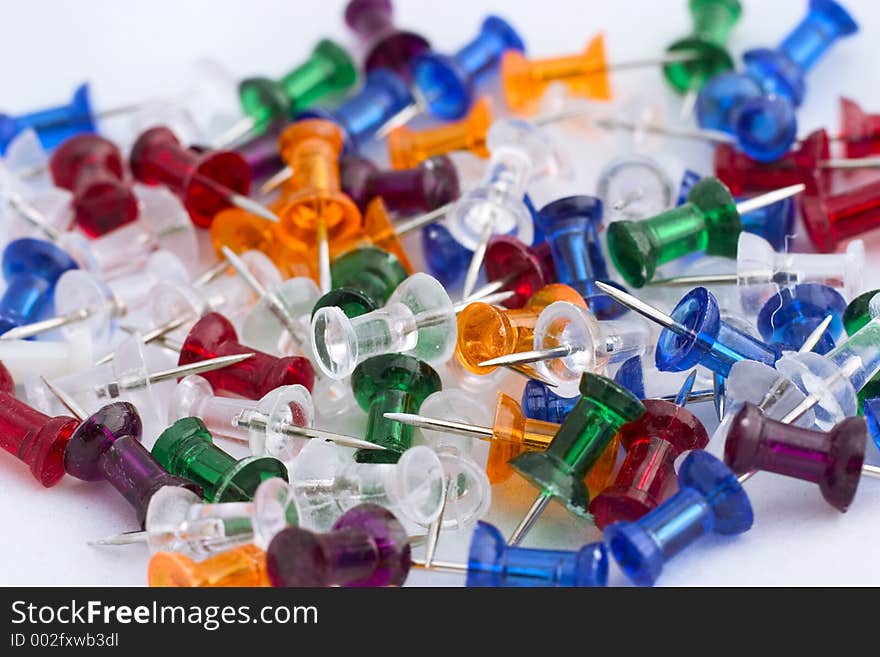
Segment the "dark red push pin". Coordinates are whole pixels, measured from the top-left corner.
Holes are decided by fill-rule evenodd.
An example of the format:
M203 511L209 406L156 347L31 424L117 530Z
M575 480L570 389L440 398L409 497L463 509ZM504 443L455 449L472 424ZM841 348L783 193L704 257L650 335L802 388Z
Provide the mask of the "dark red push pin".
M704 448L708 443L709 437L702 423L684 407L695 377L692 373L675 402L653 399L643 400L646 412L642 417L621 427L618 435L627 455L612 485L591 501L589 509L599 529L618 521L634 522L657 507L675 488L676 475L674 467L675 459L684 452Z
M406 215L428 212L456 200L460 194L458 173L452 161L447 156L439 156L426 160L413 169L403 169L381 170L369 160L356 154L348 154L340 158L340 180L343 191L364 211L371 200L380 196L391 213Z
M549 284L556 282L556 273L549 244L545 242L531 248L515 237L504 235L498 235L491 238L485 254L484 264L488 282L479 292L474 292L475 297L503 290L513 291L514 295L501 303L508 308L522 308L535 292Z
M137 180L148 185L163 185L179 196L195 224L201 227L210 227L214 217L218 212L231 206L235 206L278 223L278 218L261 205L247 198L251 182L251 171L246 161L237 152L221 150L197 152L184 146L169 128L161 126L152 128L141 134L133 145L130 156L131 171Z
M430 49L430 43L423 37L416 33L395 28L393 21L393 9L391 0L350 0L344 14L346 24L361 38L368 50L364 62L364 70L368 72L378 68L390 69L405 79L410 80L410 63L413 58Z
M862 475L880 478L880 468L863 464L868 435L866 421L861 417L846 418L827 432L808 429L768 418L753 404L747 402L732 419L725 443L724 462L744 481L757 471L767 471L816 483L826 501L838 510L845 512L852 501Z
M65 473L64 464L64 452L70 438L80 422L69 416L49 417L14 397L15 384L7 368L0 362L0 446L30 467L33 476L45 487L50 487L58 483Z
M194 363L218 356L248 353L254 353L253 357L236 364L201 374L211 385L214 391L229 393L250 399L258 400L272 390L285 385L301 384L311 391L314 383L314 370L310 361L302 356L276 357L241 344L232 323L220 313L208 313L192 326L183 344L178 361L179 365Z
M49 167L55 185L73 192L73 205L76 222L89 237L98 237L138 218L138 203L129 178L122 153L111 141L94 134L79 134L63 142L50 158Z
M385 508L372 504L362 504L351 509L338 518L329 533L319 534L294 526L281 530L269 544L266 555L268 576L274 587L327 587L331 586L368 587L399 586L403 584L411 567L411 549L407 532L397 518Z

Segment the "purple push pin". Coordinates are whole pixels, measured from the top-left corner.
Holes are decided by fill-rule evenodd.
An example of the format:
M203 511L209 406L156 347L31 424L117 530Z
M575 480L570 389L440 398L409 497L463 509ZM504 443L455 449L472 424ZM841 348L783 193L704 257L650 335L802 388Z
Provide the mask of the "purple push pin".
M345 10L345 22L360 38L366 47L367 52L364 62L364 71L369 72L378 68L390 69L405 79L410 80L410 62L416 56L430 49L430 43L418 33L396 29L393 23L393 9L391 0L351 0Z
M153 495L164 486L179 486L201 495L201 488L194 483L168 473L141 443L142 423L135 407L127 402L115 402L105 406L88 417L66 395L47 382L47 386L70 408L71 412L81 420L81 424L72 435L64 453L64 469L71 476L88 481L106 480L134 507L140 526L144 527L148 505Z
M823 496L828 503L843 513L847 510L856 492L861 476L880 477L880 468L863 464L868 434L864 418L852 417L844 419L827 432L808 429L765 417L756 406L747 402L732 419L725 443L724 461L740 478L741 482L756 472L762 470L817 483Z
M400 586L404 583L411 566L411 549L408 536L403 526L391 512L378 505L364 504L352 508L337 519L330 532L323 534L315 533L296 527L288 527L277 534L267 549L267 572L274 587L327 587L331 586L364 587Z

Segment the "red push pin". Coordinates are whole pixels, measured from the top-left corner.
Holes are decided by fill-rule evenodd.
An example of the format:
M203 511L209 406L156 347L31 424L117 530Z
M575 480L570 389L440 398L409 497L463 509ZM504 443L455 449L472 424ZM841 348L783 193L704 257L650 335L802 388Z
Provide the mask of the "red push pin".
M823 252L833 252L840 242L859 235L880 225L880 188L874 180L866 184L835 194L823 194L821 186L816 184L808 185L806 192L801 201L802 218L809 237L816 249Z
M556 281L556 272L549 245L546 241L534 247L530 247L515 237L504 235L491 237L487 247L484 262L488 284L469 295L473 299L479 299L499 291L512 291L514 295L501 302L505 307L513 309L524 307L528 300L540 289Z
M119 149L109 140L94 134L79 134L65 141L53 154L49 162L50 171L55 185L73 192L73 206L76 222L89 237L98 237L138 218L138 204L127 173L124 159Z
M131 170L137 180L148 185L163 185L179 196L196 226L209 227L218 211L235 206L276 223L280 220L265 207L247 198L251 182L251 171L246 161L237 152L221 150L198 152L185 148L169 127L160 126L148 130L140 135L131 150L130 161Z
M14 395L14 382L9 372L4 365L0 362L0 446L28 465L35 478L45 487L50 487L58 483L65 473L64 464L64 452L71 436L80 424L78 420L68 416L49 417L17 399Z
M228 393L251 399L257 400L280 386L301 384L311 391L314 383L314 370L308 358L297 356L279 358L243 345L239 342L235 329L229 320L219 313L208 313L193 325L181 349L178 366L198 362L218 356L247 353L254 353L253 357L234 365L200 374L211 384L214 391Z
M708 443L709 437L703 424L691 413L684 408L696 376L694 371L685 382L674 403L654 398L642 401L647 411L641 418L622 427L618 434L627 454L613 484L592 500L589 509L597 526L603 531L606 526L619 521L636 521L658 506L675 489L676 475L674 467L675 458L687 451L704 448Z

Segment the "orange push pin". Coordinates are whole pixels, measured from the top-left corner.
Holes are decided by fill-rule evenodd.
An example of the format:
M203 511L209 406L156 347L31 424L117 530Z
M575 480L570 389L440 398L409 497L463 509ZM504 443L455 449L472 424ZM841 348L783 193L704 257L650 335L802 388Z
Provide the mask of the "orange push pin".
M590 41L584 51L575 55L535 60L529 60L522 52L509 50L504 53L501 66L501 77L506 103L512 111L523 114L534 114L539 108L540 102L548 86L555 81L563 83L571 95L596 100L610 100L612 95L609 82L603 35L599 34Z
M506 309L480 302L470 303L457 315L458 333L456 352L458 358L467 370L476 374L490 374L496 366L480 366L479 363L496 357L533 349L534 329L539 315L545 307L557 301L566 301L586 309L585 301L577 291L566 285L556 283L543 287L530 297L526 305L518 309Z
M462 435L490 442L490 447L486 470L490 483L495 484L508 480L513 472L508 464L509 460L525 452L545 450L558 432L561 424L526 418L517 400L503 393L499 393L492 427L477 426L449 419L442 419L407 413L385 413L386 418L419 428ZM620 440L615 436L590 470L584 480L592 496L600 492L609 485L617 459Z
M333 122L319 119L308 119L294 123L283 131L279 139L280 155L293 172L281 191L281 198L271 206L281 220L276 230L277 238L292 251L315 251L321 222L326 227L327 239L331 241L350 239L361 231L362 217L357 205L341 191L338 160L343 146L343 133Z
M388 138L388 153L392 168L397 169L413 168L429 158L455 151L469 151L481 158L488 158L489 154L485 142L488 131L493 119L490 101L484 97L477 101L467 116L459 121L448 123L422 130L414 130L406 126L399 127L390 132Z
M221 553L197 563L183 554L168 552L158 552L152 556L148 568L148 582L150 587L266 587L271 586L266 569L266 553L254 545L244 545Z

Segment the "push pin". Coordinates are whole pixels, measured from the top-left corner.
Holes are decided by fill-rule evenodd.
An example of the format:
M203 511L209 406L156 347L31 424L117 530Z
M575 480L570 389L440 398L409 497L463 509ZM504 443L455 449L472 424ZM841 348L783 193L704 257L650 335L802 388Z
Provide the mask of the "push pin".
M731 422L724 448L724 460L743 481L759 471L767 471L817 483L824 498L832 506L842 512L847 510L853 499L862 475L880 479L880 467L863 464L868 434L864 418L849 417L842 420L827 432L813 430L764 417L760 409L746 402Z
M351 199L341 192L338 160L343 144L343 134L340 127L327 120L311 119L298 121L284 130L279 140L279 147L283 158L293 170L293 176L286 184L283 194L274 206L282 220L275 234L286 247L297 253L313 254L316 262L319 249L320 225L324 225L326 232L325 241L338 241L355 236L362 229L362 215Z
M758 313L757 320L757 328L763 339L785 351L795 351L801 348L807 338L824 320L829 320L826 330L822 332L816 344L809 350L823 355L835 348L836 340L843 332L842 316L846 308L846 301L837 291L825 285L814 283L805 283L784 288L768 300Z
M489 131L487 143L492 154L486 176L478 186L461 197L449 212L447 225L453 237L465 247L475 252L465 278L463 296L468 296L474 289L490 238L497 234L513 234L529 245L534 239L534 225L532 214L523 201L526 185L544 177L559 175L567 169L562 152L534 125L522 121L503 120L495 123Z
M0 234L4 243L17 238L37 236L54 242L72 225L73 215L71 204L72 194L68 191L52 186L45 189L39 189L28 183L12 165L0 158L0 223ZM40 158L45 161L45 154Z
M737 284L741 307L747 317L755 316L772 297L791 285L816 284L839 290L847 298L854 298L860 287L865 264L865 249L862 240L851 241L843 254L820 254L777 252L767 240L745 231L739 235L737 247L737 273L683 276L652 281L650 286L684 286L691 287L703 284Z
M654 278L658 266L695 252L732 258L736 258L736 241L742 231L741 216L758 208L764 207L802 192L806 185L800 184L784 188L738 203L723 184L715 178L704 178L694 185L685 204L643 221L617 221L608 226L608 248L615 266L627 282L634 287L641 287Z
M198 484L206 502L248 502L252 500L259 485L268 478L278 477L287 482L288 474L286 466L276 458L269 456L252 456L237 460L214 444L211 436L202 421L194 417L188 417L178 420L160 434L153 446L152 453L156 460L171 473Z
M46 487L51 487L58 483L65 473L64 464L64 453L71 436L80 423L71 416L50 417L27 405L15 397L15 384L10 373L4 365L0 362L0 430L0 446L27 465L36 480Z
M520 454L510 461L510 466L539 489L540 493L507 542L518 546L553 497L559 499L571 513L579 517L588 517L589 493L584 483L584 477L599 459L622 425L640 418L645 412L644 405L629 392L609 379L586 372L582 377L580 389L581 398L545 451Z
M491 359L479 364L485 367L490 365L538 363L537 368L542 377L554 383L559 394L566 396L576 394L583 372L601 372L608 365L625 361L635 355L643 355L649 340L649 335L644 326L629 322L609 320L598 322L590 312L579 306L563 301L557 301L542 310L535 323L532 350Z
M410 67L413 58L429 50L430 42L418 33L396 28L393 21L393 9L391 0L352 0L347 4L344 14L345 21L349 28L355 32L365 49L364 70L370 72L378 68L389 69L409 81Z
M392 169L410 169L433 157L444 155L457 151L464 151L484 159L489 157L489 151L486 144L487 133L494 120L490 102L486 96L476 101L466 116L460 120L416 131L406 126L396 127L387 134L388 154Z
M215 215L226 207L234 206L270 221L279 222L278 217L258 203L247 198L251 181L250 170L242 157L233 151L209 151L198 153L186 148L169 128L160 126L148 130L140 135L132 147L130 158L130 166L135 179L147 185L164 185L179 197L196 225L205 228L209 228Z
M688 5L694 25L692 32L687 36L671 44L666 50L667 54L679 53L697 55L693 58L664 64L663 71L666 81L676 93L684 95L681 116L685 118L691 115L699 91L711 78L734 68L734 63L725 46L734 27L741 16L742 10L739 0L713 0L705 1L691 0Z
M456 346L456 356L468 371L482 375L488 374L495 370L495 365L483 365L483 361L516 354L532 348L535 325L542 311L551 304L558 301L566 301L585 308L584 300L572 287L560 284L551 284L542 288L530 297L525 307L516 309L502 309L483 302L470 303L458 315L458 336Z
M242 353L204 360L199 362L157 371L150 371L139 336L135 335L121 342L116 348L111 371L98 367L74 373L57 382L66 390L72 390L74 397L82 402L90 411L96 409L109 400L133 401L143 415L149 410L158 414L160 406L153 385L192 374L205 373L237 364L252 357L252 353ZM43 408L51 407L45 389L53 390L50 386L42 386L31 380L26 386L28 398Z
M348 450L314 441L305 446L291 468L292 489L299 511L301 524L320 531L327 531L342 513L359 504L368 503L377 504L394 512L403 522L426 528L437 520L441 511L445 478L443 467L437 455L425 446L412 447L401 454L397 463L355 463Z
M795 110L804 101L806 75L838 39L851 35L858 31L858 25L844 8L832 0L810 1L807 15L797 24L776 49L753 49L743 53L744 73L727 73L717 76L703 87L697 100L697 118L701 127L722 130L736 135L738 145L747 155L759 161L770 162L782 156L796 139L797 129Z
M395 463L412 444L412 429L386 418L385 413L417 412L421 404L428 395L441 389L442 385L439 375L430 366L414 357L406 355L385 354L369 358L358 365L352 374L351 383L354 395L361 409L368 413L368 420L364 438L387 449L383 451L371 450L359 450L356 454L357 461L363 463Z
M65 448L63 460L65 472L74 477L87 481L107 480L134 508L140 526L144 527L150 499L159 491L166 487L176 487L188 490L195 494L201 494L202 490L198 485L167 472L141 443L142 428L141 419L135 407L127 402L114 402L89 415L77 406L75 401L43 378L44 383L51 391L81 422L71 436Z
M819 428L826 430L844 418L856 416L859 408L857 394L880 370L880 351L877 347L880 342L880 319L874 317L861 328L824 355L813 353L786 353L775 365L781 376L786 377L807 395L804 405L815 406L816 424Z
M231 144L239 142L248 136L264 134L275 121L290 119L329 95L341 94L351 89L357 78L357 72L351 57L340 45L329 39L322 39L315 47L308 59L278 80L262 77L246 78L239 83L238 92L244 116L211 142L214 149L224 148Z
M66 271L76 269L77 265L68 254L50 242L33 238L20 238L9 243L3 251L2 268L6 284L6 288L0 301L0 335L13 328L34 322L47 303L51 302L58 279Z
M363 85L357 93L332 110L319 107L312 107L302 112L296 117L298 121L305 119L321 119L334 123L341 129L346 150L360 150L373 139L380 136L379 130L406 108L413 104L413 96L404 79L389 69L379 68L367 73ZM296 165L288 160L287 163L296 175L297 171Z
M371 357L384 354L409 353L428 363L445 362L452 354L457 336L455 313L452 302L442 285L435 279L423 273L416 273L408 278L395 290L384 307L351 319L338 307L325 307L317 310L312 317L312 350L322 371L331 378L342 379L350 375L358 364Z
M414 437L414 444L428 446L437 454L444 468L446 493L443 507L437 522L437 529L460 529L483 517L491 505L491 484L484 469L473 458L474 440L449 432L425 429ZM433 417L441 417L478 425L485 425L491 422L489 411L470 394L460 389L447 389L433 393L427 397L420 407L420 413ZM429 527L428 537L432 533Z
M218 313L209 313L196 322L190 330L183 345L178 362L180 366L197 366L202 361L219 357L229 358L235 354L249 354L248 361L210 373L206 377L215 392L223 392L251 399L259 399L270 391L283 385L300 384L310 390L314 383L314 370L306 357L294 356L280 358L248 348L240 343L234 328L228 319Z
M570 196L553 202L543 207L536 215L536 224L545 234L551 250L558 282L567 284L574 288L583 296L592 312L600 319L614 319L627 312L626 307L615 303L595 288L595 281L600 280L611 283L598 232L602 221L602 204L597 198L589 196Z
M300 451L308 438L326 439L348 447L367 449L383 449L379 446L362 440L311 428L314 415L314 407L310 393L301 385L282 386L271 391L257 402L239 398L215 396L209 383L201 376L187 376L178 384L171 400L169 419L173 421L187 417L200 417L212 436L231 439L248 445L255 456L268 455L285 462L291 461Z
M507 545L498 529L489 523L479 521L472 534L467 564L436 561L429 565L421 562L413 562L416 567L442 572L466 574L466 587L603 587L607 585L608 562L606 549L603 543L590 543L576 551L553 550L524 548Z
M843 317L843 324L847 335L851 336L871 320L875 313L880 309L869 304L876 294L880 294L880 290L873 290L862 294L852 300L845 310ZM858 412L868 417L866 400L880 397L880 375L874 375L858 392ZM875 435L873 421L869 418L869 430ZM9 367L8 356L0 357ZM877 404L872 404L872 414L876 414L874 410Z
M139 110L141 105L127 105L103 110L96 112L92 106L88 84L84 83L76 88L70 103L18 115L0 114L0 155L5 155L8 147L14 138L28 128L35 131L43 147L47 150L52 149L69 138L82 133L97 133L96 121Z
M452 158L444 155L429 158L414 168L381 170L366 158L355 154L346 154L339 161L342 190L364 211L371 200L380 196L390 212L401 215L432 211L455 201L460 195L461 181L457 166Z
M152 288L163 280L185 284L190 277L178 258L169 252L157 251L152 254L147 261L145 270L140 273L123 276L105 282L94 274L78 269L68 270L58 278L55 291L55 316L14 328L0 336L0 340L25 339L53 330L60 329L65 338L70 340L73 333L85 329L90 333L93 343L102 344L108 342L116 328L116 320L147 305Z
M171 552L159 552L153 555L149 562L147 576L149 587L266 587L271 586L266 569L266 556L264 551L254 545L244 545L218 554L199 562L194 561L185 555Z
M391 512L375 504L362 504L351 509L337 519L329 533L320 534L296 527L285 528L274 537L266 552L267 571L272 585L278 587L372 587L399 586L403 584L411 568L411 548L408 536L403 526Z
M63 142L50 158L49 167L55 185L73 192L73 207L77 224L89 237L97 237L136 220L138 216L138 203L129 178L124 158L118 147L108 140L97 135L81 134Z
M280 530L298 523L298 514L289 484L279 478L271 478L262 482L257 489L252 502L207 503L191 491L181 487L163 487L153 495L148 506L144 531L125 533L92 541L89 545L104 546L118 546L146 542L151 553L162 552L180 553L190 558L200 560L238 545L252 543L263 549Z
M673 182L666 170L653 158L641 154L631 153L611 160L602 170L597 181L597 195L601 203L600 209L605 209L611 219L617 220L621 218L635 220L657 215L673 205ZM586 196L573 198L592 199Z
M636 522L616 522L605 529L605 540L611 553L624 573L638 585L651 587L659 577L666 562L702 536L712 533L723 535L737 535L751 528L753 521L753 511L748 497L734 473L723 463L702 449L689 452L679 470L679 491Z
M733 363L743 360L755 360L772 366L781 356L781 350L773 345L768 345L721 318L719 307L714 295L703 287L694 288L680 300L670 316L634 297L602 283L596 283L610 296L663 327L657 342L655 357L657 368L661 371L687 371L699 364L723 376L727 376Z
M696 376L695 370L685 381L674 402L658 400L644 400L645 414L639 419L622 427L618 436L626 452L626 457L612 485L592 500L589 507L597 527L602 530L613 522L637 520L658 506L667 495L675 476L674 461L684 452L705 448L710 439L704 426L685 406Z
M423 53L412 60L411 71L414 98L393 119L384 129L400 127L425 112L441 120L457 120L464 117L474 102L476 89L492 71L496 70L505 51L512 50L525 51L524 44L514 28L498 16L490 15L483 22L477 35L450 57L430 51Z
M490 240L486 250L485 260L486 286L472 293L471 297L478 297L498 291L513 291L514 295L501 304L508 308L515 309L524 307L530 298L541 289L557 281L555 265L550 246L546 241L533 247L528 246L517 238L505 235L495 235Z

